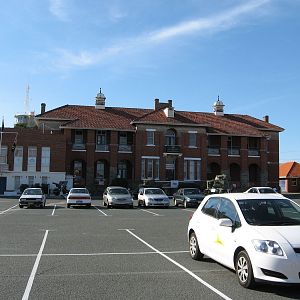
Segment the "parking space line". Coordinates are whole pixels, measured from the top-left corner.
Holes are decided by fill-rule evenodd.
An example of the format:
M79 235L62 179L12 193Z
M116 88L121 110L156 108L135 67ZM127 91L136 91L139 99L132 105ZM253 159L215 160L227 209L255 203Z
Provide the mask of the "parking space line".
M55 212L56 207L56 203L54 206L54 208L51 215L53 216Z
M25 291L23 295L22 300L26 300L30 297L29 296L33 283L35 277L39 264L42 254L46 241L48 233L48 230L46 230L42 243L35 262L31 273L26 287Z
M3 214L8 211L18 206L19 205L15 205L11 207L6 210L0 212L0 215Z
M101 210L96 207L97 206L92 205L92 207L93 207L103 214L105 216L110 216L112 215L108 215Z
M152 214L156 216L163 216L158 214L157 214L148 210L143 209L139 209L141 210L148 213Z
M159 254L163 257L171 262L177 266L190 275L195 279L217 294L224 299L228 300L232 300L231 299L220 291L218 290L202 279L194 273L189 270L182 265L177 262L169 257L165 254L158 250L154 247L129 230L126 230L128 233L134 237L147 246L151 249Z

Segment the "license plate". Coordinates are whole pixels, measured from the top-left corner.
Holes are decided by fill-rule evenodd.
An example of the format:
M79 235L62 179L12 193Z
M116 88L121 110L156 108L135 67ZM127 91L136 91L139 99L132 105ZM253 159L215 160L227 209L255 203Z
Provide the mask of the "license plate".
M82 200L77 200L76 203L82 203Z

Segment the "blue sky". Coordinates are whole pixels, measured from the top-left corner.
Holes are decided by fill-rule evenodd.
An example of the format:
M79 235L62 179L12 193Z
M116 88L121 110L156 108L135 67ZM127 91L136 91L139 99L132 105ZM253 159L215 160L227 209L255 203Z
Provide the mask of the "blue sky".
M280 162L300 161L299 115L300 107L299 97L300 93L300 0L106 0L8 0L0 2L0 45L0 114L5 118L5 126L12 127L15 121L14 114L32 111L40 113L40 103L45 101L47 110L67 104L94 105L94 99L101 86L108 106L152 108L156 97L164 102L172 98L175 109L180 110L211 112L213 103L219 95L225 106L225 113L247 114L261 119L269 114L270 122L286 129L280 136ZM25 102L27 85L29 85L29 103Z

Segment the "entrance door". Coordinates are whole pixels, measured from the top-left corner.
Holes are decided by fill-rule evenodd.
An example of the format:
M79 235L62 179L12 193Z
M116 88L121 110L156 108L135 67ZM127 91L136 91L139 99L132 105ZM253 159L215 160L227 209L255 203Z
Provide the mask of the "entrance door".
M7 178L5 177L0 177L0 194L3 195L5 190L6 190L6 188Z

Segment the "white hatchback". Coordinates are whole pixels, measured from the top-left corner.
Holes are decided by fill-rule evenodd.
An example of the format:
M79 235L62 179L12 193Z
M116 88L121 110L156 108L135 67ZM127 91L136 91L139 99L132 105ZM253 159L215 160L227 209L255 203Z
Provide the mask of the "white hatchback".
M289 199L277 194L263 194L231 193L229 194L218 194L206 196L191 218L188 228L188 235L190 255L193 259L200 260L206 255L218 262L236 271L238 282L247 289L254 285L256 281L262 281L282 283L300 283L300 206Z

